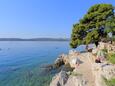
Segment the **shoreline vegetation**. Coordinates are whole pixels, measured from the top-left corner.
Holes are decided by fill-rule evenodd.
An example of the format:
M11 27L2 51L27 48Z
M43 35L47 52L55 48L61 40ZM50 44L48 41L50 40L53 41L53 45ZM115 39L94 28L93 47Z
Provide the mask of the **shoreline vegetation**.
M26 39L20 38L0 38L0 41L70 41L70 39L68 38L30 38Z

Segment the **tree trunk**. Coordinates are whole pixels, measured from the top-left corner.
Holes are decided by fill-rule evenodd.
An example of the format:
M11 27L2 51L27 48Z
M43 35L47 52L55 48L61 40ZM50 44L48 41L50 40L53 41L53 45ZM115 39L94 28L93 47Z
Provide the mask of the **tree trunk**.
M96 48L99 44L98 41L95 42Z

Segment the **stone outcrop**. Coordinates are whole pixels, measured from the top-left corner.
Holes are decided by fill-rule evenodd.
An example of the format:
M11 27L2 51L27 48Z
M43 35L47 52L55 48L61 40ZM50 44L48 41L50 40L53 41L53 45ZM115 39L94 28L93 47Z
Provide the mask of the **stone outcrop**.
M55 68L59 68L60 66L64 65L63 57L61 56L59 57L55 60L54 65Z
M106 49L108 50L108 53L115 53L115 46L111 45L113 44L108 44Z
M72 71L69 72L73 72L78 73L76 76L74 75L68 75L68 78L65 84L63 85L59 85L59 78L61 78L63 77L60 77L60 73L53 78L51 83L50 86L59 86L57 85L62 86L92 86L88 84L92 83L93 84L92 80L93 82L93 79L90 81L87 80L91 80L89 79L93 77L89 75L92 74L88 72L91 72L91 67L86 68L87 66L91 66L90 62L89 62L88 58L86 58L88 55L88 53L83 53L81 54L76 52L72 52L72 53L67 55L68 57L67 58L69 59L68 62L72 68L75 68L75 64L73 64L72 65L71 60L77 57L79 57L81 61L83 61L82 65L81 63L78 69L77 68L77 72L76 70ZM80 73L83 73L83 76L81 76L81 74L79 76L79 72ZM64 72L69 73L67 71ZM89 78L86 78L87 77Z
M62 71L54 77L53 78L51 84L50 82L50 86L64 86L68 79L68 76L66 72L64 71Z
M72 67L70 68L75 68L75 64L74 64L70 61L75 58L79 55L80 55L80 53L74 50L70 50L68 55L63 54L61 55L55 60L54 65L55 68L58 68L63 65L70 65Z
M88 86L87 83L87 81L81 76L71 76L69 77L67 83L63 86Z
M115 65L106 65L106 66L102 68L102 73L101 71L102 76L106 78L107 80L111 80L109 79L115 78Z
M88 86L87 83L87 82L81 75L75 76L70 76L64 71L62 71L54 77L53 78L51 84L50 82L50 86Z
M78 57L80 54L80 53L74 50L70 50L68 56L67 60L68 58L68 62L72 68L75 68L75 63L72 62L73 59Z
M80 65L77 69L69 71L64 70L60 72L55 76L53 78L51 84L50 82L50 86L106 86L105 81L104 83L104 79L109 80L113 78L115 78L115 65L111 64L106 61L102 63L95 63L95 58L96 58L95 54L97 53L97 49L93 49L93 51L92 52L80 53L74 50L69 51L69 54L65 55L66 54L62 54L55 62L55 65L59 66L58 67L62 65L68 65L72 68L75 68L76 64L74 64L70 61L73 59L79 57L79 59L84 63L80 64ZM99 43L99 44L98 48L99 47L102 49L107 49L108 53L113 52L114 52L115 49L114 48L115 46L111 45L112 44L103 43ZM68 72L75 72L77 74L75 75L70 75L72 74ZM113 49L110 49L111 48Z
M100 47L102 49L107 49L107 52L110 53L115 53L115 45L107 43L101 42L100 42L98 47Z
M115 78L115 65L114 65L103 63L98 64L94 63L92 69L93 67L92 71L95 76L95 82L96 86L106 86L104 80L105 79L109 80L113 78Z

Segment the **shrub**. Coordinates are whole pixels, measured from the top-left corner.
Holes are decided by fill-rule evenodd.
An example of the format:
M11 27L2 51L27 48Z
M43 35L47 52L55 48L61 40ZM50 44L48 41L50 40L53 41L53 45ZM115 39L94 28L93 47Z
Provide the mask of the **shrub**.
M115 54L108 54L108 58L107 59L110 63L115 64Z
M115 79L108 80L104 78L104 80L107 86L115 86Z

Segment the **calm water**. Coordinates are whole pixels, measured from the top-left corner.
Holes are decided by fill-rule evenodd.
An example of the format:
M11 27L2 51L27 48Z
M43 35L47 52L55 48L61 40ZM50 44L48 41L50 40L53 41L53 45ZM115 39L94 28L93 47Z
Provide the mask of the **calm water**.
M0 49L1 47L0 54L0 86L50 86L48 85L52 77L52 74L49 74L45 75L42 73L42 69L39 67L44 64L48 64L53 63L53 62L60 54L64 53L68 53L69 49L69 42L16 42L12 41L14 42L0 42ZM82 48L78 48L79 51Z
M0 42L0 47L2 50L0 52L0 86L49 86L47 85L51 79L52 75L50 74L45 76L41 75L40 76L41 72L40 66L43 64L46 64L53 63L53 61L60 55L58 54L67 53L69 49L69 42Z

